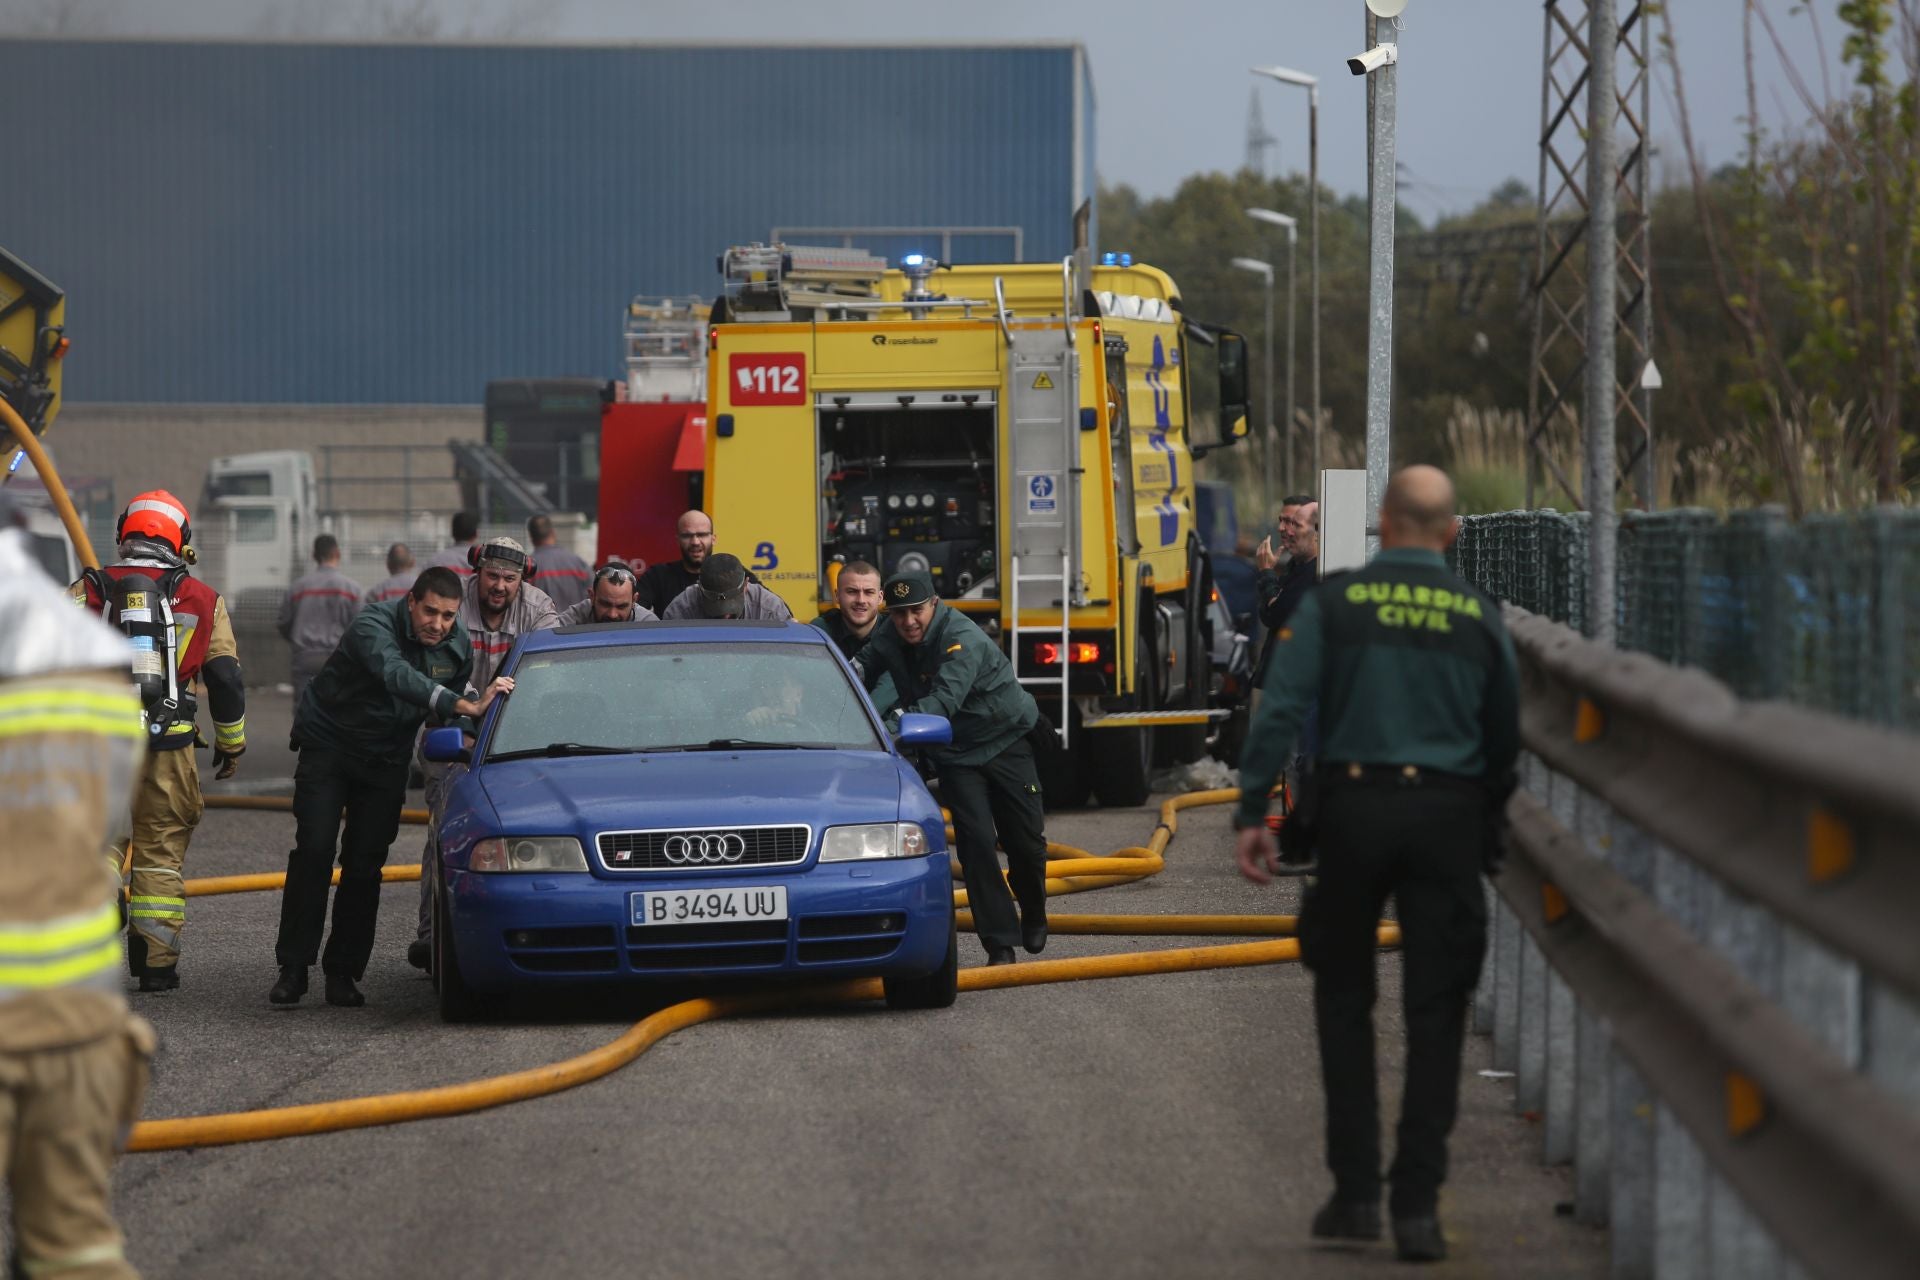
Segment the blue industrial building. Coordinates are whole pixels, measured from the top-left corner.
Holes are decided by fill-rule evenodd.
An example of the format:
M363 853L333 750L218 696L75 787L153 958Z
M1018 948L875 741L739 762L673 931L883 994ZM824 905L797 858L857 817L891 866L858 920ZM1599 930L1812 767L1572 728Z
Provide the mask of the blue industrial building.
M0 157L0 241L66 290L74 355L65 392L72 403L478 404L489 378L617 375L623 310L634 294L713 294L718 251L784 230L794 242L855 243L892 257L913 248L965 261L1056 259L1070 250L1072 210L1094 191L1093 92L1084 51L1077 45L863 47L360 45L0 40L0 80L11 102L35 105Z

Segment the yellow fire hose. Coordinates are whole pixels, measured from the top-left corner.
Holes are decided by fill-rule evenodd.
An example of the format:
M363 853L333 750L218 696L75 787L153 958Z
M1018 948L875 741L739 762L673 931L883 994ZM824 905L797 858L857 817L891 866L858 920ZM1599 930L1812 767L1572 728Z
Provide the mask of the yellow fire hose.
M799 1006L875 1000L883 994L879 979L865 979L815 988L687 1000L653 1013L604 1046L556 1063L499 1076L431 1088L256 1111L144 1121L134 1127L128 1150L147 1152L243 1143L463 1114L555 1093L592 1081L623 1067L672 1032L713 1020ZM1149 916L1049 915L1049 932L1068 934L1228 936L1270 936L1272 940L1024 963L962 970L958 983L964 992L1042 984L1272 964L1299 958L1294 916ZM1162 804L1159 824L1146 845L1098 858L1071 847L1049 843L1049 896L1140 880L1161 870L1182 809L1236 801L1239 792L1229 789L1182 795ZM187 881L187 896L281 888L285 875L269 873ZM291 807L283 797L208 797L208 807L276 810ZM417 881L419 867L384 867L383 881ZM1398 926L1382 923L1378 937L1384 947L1400 943ZM424 811L409 810L407 821L425 822ZM960 927L971 927L970 914L961 912Z
M86 567L99 569L99 562L69 496L42 445L15 410L0 398L0 425L4 425L32 463L67 530L79 559Z

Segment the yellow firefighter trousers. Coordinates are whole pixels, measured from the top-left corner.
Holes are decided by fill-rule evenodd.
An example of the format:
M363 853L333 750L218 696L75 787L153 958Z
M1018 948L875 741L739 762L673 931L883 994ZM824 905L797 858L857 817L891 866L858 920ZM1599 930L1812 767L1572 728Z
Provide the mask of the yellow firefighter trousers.
M0 1166L11 1194L14 1223L12 1246L26 1276L54 1275L63 1280L116 1280L137 1275L124 1256L124 1240L110 1212L110 1165L143 1104L153 1032L135 1021L126 1028L79 1046L23 1052L0 1051Z
M129 890L129 923L147 942L146 966L156 968L176 965L185 914L182 868L192 833L202 815L204 806L193 747L149 752L133 798ZM124 865L127 845L116 846Z

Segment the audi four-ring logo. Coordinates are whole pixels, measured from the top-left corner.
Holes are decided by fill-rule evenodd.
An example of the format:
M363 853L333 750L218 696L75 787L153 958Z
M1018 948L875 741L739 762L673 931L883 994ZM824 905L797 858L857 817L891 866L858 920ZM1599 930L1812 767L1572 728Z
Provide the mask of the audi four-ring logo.
M739 833L711 834L677 834L668 838L663 847L663 854L669 862L678 865L737 862L745 855L745 840Z

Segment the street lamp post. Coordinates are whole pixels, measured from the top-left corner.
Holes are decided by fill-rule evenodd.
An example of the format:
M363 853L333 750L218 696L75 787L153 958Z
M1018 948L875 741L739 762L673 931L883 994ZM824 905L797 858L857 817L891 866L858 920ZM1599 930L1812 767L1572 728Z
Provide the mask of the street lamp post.
M1264 370L1264 402L1265 426L1262 439L1262 521L1269 520L1276 509L1273 500L1273 377L1273 293L1274 269L1270 263L1260 260L1236 256L1231 262L1234 267L1260 275L1263 279L1265 289L1264 332L1265 353Z
M1254 74L1307 89L1309 97L1309 167L1308 236L1310 244L1310 371L1312 422L1312 467L1316 491L1322 463L1321 440L1322 424L1321 369L1320 243L1319 228L1320 192L1317 177L1317 146L1318 77L1280 66L1251 68Z
M1263 208L1250 208L1245 211L1255 221L1283 228L1287 233L1288 258L1287 341L1286 368L1286 409L1282 435L1284 451L1283 479L1286 493L1296 492L1294 435L1296 411L1295 384L1296 280L1298 221L1290 215Z

